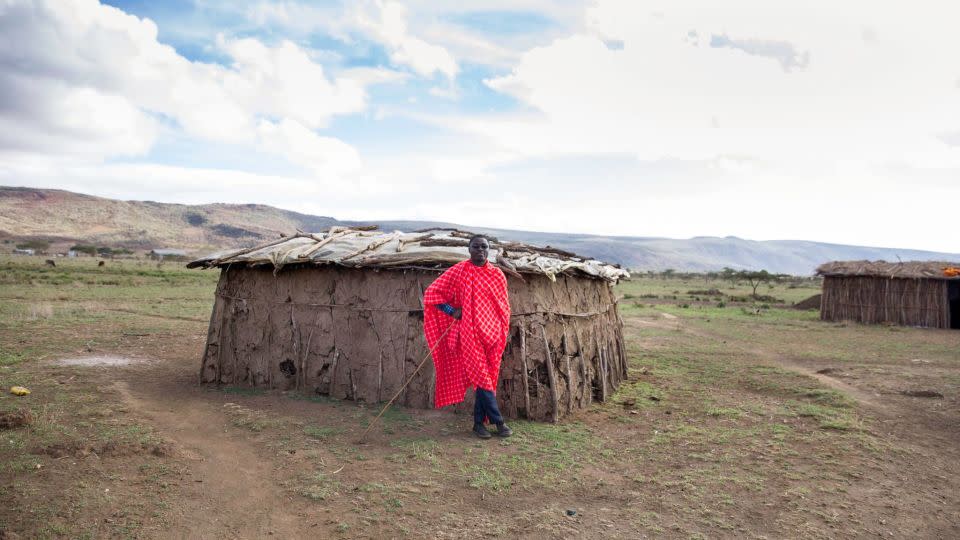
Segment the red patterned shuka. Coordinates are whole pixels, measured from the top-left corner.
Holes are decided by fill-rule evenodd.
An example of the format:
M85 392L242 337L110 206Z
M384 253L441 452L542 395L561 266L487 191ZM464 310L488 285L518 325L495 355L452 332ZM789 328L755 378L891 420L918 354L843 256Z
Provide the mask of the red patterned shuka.
M424 295L424 329L426 340L433 353L436 376L435 407L439 408L464 401L466 390L471 386L496 392L501 360L509 331L510 311L506 279L502 271L489 263L477 267L468 260L459 263L448 269L427 288ZM438 304L447 304L462 310L461 320L457 320L437 309ZM451 327L439 344L440 339L447 327Z

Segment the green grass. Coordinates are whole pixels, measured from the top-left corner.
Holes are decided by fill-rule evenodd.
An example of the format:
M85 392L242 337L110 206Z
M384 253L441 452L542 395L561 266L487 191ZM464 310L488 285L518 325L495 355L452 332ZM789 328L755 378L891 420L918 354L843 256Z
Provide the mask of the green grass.
M294 488L295 493L314 501L325 501L338 495L338 491L341 487L341 483L329 475L322 472L317 472L310 475L301 476L298 483Z
M702 278L684 280L675 278L663 279L657 277L651 278L641 274L637 274L628 281L621 282L617 287L617 291L629 302L665 302L694 304L705 303L715 304L719 301L736 304L743 303L754 303L748 298L752 293L752 288L742 282L735 284L717 279L706 280ZM789 305L800 301L820 292L820 279L798 279L788 282L770 285L761 285L757 290L757 295L777 297ZM703 294L703 291L714 289L720 294Z
M231 422L234 426L254 432L261 432L268 429L281 426L281 422L266 415L258 411L246 411L243 413L234 415Z
M818 423L819 427L826 429L845 431L853 428L856 422L855 418L849 411L843 410L838 410L837 408L813 403L787 402L787 409L799 417L812 419Z
M151 268L151 263L140 261L109 261L105 267L98 267L93 259L59 261L56 268L41 266L43 261L30 258L0 257L0 327L13 329L73 326L80 324L112 324L130 322L141 317L193 320L207 320L218 274L169 265L161 269Z
M511 479L503 469L498 467L486 467L482 465L469 465L462 468L463 473L468 476L468 485L473 488L493 492L503 491L510 488L512 484Z
M391 406L384 411L380 418L376 420L380 425L382 432L386 434L395 434L414 429L418 426L424 425L422 421L415 418L408 412L396 406ZM371 410L369 416L361 420L361 425L366 428L375 418L379 411L379 404L375 404Z
M1 349L0 350L0 367L14 366L24 361L26 358L25 354L19 353L7 352Z

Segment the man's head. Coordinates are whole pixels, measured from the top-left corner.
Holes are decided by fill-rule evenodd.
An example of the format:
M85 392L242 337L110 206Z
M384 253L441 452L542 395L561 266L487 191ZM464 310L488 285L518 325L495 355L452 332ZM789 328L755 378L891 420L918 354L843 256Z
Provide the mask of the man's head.
M470 261L477 266L481 266L486 263L489 250L489 242L485 236L481 235L475 235L470 239L468 248L470 255Z

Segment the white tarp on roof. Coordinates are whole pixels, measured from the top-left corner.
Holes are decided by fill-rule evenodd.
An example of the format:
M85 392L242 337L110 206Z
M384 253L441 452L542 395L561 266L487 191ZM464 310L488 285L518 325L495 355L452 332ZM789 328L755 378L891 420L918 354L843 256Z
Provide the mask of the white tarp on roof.
M429 230L412 233L375 231L335 227L326 233L310 234L302 233L252 248L226 250L214 253L190 263L188 267L209 267L240 263L253 265L270 264L278 269L290 264L333 264L359 268L446 267L469 258L467 246L471 233L454 230ZM490 261L508 272L541 274L553 279L558 274L565 273L580 274L613 282L630 275L627 271L616 266L563 251L511 242L491 240Z

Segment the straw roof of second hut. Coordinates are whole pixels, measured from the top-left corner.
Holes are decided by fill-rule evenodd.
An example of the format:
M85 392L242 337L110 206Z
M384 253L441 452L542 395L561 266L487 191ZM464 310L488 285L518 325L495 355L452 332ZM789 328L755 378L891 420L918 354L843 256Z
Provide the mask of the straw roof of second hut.
M271 265L277 270L289 264L337 265L356 268L421 268L438 269L451 266L469 258L467 246L473 233L452 229L431 229L411 233L378 231L373 227L333 227L325 233L308 234L302 232L251 248L220 251L188 263L189 268L223 266L237 264L256 266ZM568 274L614 282L630 276L628 272L618 266L550 247L539 247L516 242L502 241L487 236L491 243L490 260L510 275L531 274L544 275L554 281L557 274Z
M923 261L913 261L892 263L884 261L867 261L836 261L823 264L817 268L817 274L824 276L858 276L888 278L909 278L948 279L953 280L960 279L960 263Z

